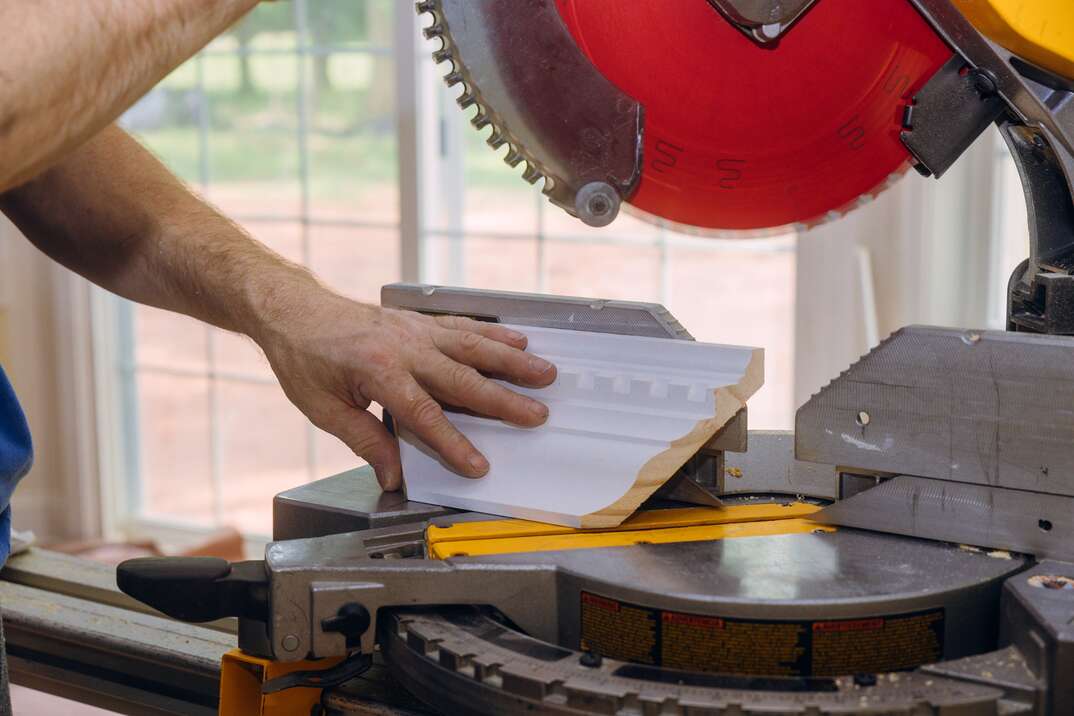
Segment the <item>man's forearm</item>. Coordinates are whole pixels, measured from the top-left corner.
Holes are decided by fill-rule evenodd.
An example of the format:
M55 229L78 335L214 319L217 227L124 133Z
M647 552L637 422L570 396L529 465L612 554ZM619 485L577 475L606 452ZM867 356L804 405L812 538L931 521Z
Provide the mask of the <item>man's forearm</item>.
M0 25L6 38L0 45L0 193L23 183L104 128L161 79L256 5L258 0L39 0L0 3Z
M554 366L525 352L526 337L506 327L452 316L432 317L357 303L324 288L307 271L272 253L191 193L134 140L113 125L87 143L68 158L26 184L0 195L0 207L42 251L93 281L132 299L190 315L251 336L263 350L288 397L319 427L337 436L373 466L382 485L391 490L400 486L401 470L397 442L367 409L375 401L390 411L398 425L413 432L460 474L476 477L488 471L490 464L445 416L437 401L528 428L544 423L547 407L481 375L500 375L521 385L540 387L555 379Z
M190 315L230 330L254 333L260 324L289 309L289 293L306 290L317 282L308 272L273 253L187 189L145 149L122 130L109 127L57 165L27 183L0 196L0 208L44 253L99 285L133 300Z

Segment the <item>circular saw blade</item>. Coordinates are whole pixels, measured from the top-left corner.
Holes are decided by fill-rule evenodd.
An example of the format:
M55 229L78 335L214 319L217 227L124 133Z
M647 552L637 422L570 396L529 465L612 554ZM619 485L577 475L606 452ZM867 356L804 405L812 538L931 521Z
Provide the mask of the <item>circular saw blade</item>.
M644 216L703 230L754 230L792 225L811 225L838 216L880 191L909 166L910 155L899 139L903 110L914 94L953 54L907 0L820 0L776 43L763 46L747 38L704 0L682 0L672 3L626 2L619 0L556 0L561 16L584 53L610 81L644 106L644 169L636 192L628 201Z

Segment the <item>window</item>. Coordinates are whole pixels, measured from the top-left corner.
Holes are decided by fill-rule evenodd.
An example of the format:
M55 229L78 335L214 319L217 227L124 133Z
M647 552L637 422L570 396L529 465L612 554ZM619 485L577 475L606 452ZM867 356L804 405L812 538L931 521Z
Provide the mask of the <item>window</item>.
M259 239L288 258L307 265L342 292L362 300L376 301L380 284L399 279L398 195L394 103L393 2L389 0L299 0L260 5L250 16L169 77L124 117L124 124L175 171ZM262 356L250 341L184 317L116 300L117 356L127 509L137 518L198 526L233 525L245 532L268 534L272 495L297 484L354 466L355 458L340 442L312 427L287 401Z

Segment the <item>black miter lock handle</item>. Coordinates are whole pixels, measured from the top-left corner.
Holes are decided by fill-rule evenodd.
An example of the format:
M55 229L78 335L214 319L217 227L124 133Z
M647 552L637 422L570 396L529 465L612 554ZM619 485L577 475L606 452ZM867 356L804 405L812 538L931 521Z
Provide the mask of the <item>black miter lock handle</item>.
M268 615L268 578L264 561L258 560L230 563L223 559L211 557L153 557L126 560L117 567L117 585L124 593L173 618L188 622L205 622L226 617L241 617L266 622Z

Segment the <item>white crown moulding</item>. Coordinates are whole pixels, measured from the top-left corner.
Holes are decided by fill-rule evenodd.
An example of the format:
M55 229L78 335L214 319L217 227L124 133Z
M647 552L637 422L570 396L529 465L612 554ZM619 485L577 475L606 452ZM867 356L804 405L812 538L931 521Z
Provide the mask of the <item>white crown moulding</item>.
M446 467L431 450L404 428L399 435L405 488L408 500L579 528L617 527L730 420L763 384L763 349L664 339L512 325L529 337L528 350L557 364L556 382L544 389L509 388L543 401L549 408L549 418L540 428L520 428L495 420L449 411L448 417L488 459L492 468L483 478L465 478Z

